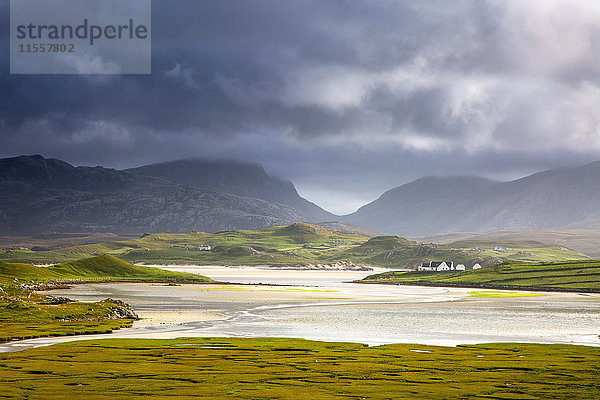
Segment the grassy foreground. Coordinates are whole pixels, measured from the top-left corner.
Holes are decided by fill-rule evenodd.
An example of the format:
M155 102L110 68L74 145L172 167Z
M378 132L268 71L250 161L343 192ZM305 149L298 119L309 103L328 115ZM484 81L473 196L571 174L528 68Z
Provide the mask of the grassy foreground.
M596 399L600 397L600 349L580 346L525 344L493 344L446 347L401 344L376 347L347 343L327 343L296 339L253 339L188 338L171 340L150 340L118 339L76 342L0 355L0 398L69 399L159 398L330 399L467 399L475 398L498 399Z
M457 272L390 272L368 276L363 282L425 285L480 287L506 289L514 288L523 289L567 290L578 291L600 292L600 261L574 261L572 262L550 263L529 263L509 262L473 271Z

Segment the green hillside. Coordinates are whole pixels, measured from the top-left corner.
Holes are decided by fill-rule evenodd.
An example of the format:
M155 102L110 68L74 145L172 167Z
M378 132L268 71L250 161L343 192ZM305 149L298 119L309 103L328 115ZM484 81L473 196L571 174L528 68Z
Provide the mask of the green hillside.
M512 242L510 250L494 251L495 242L479 243L456 243L451 245L425 244L394 236L378 236L372 238L356 234L335 232L316 225L297 223L290 225L257 230L238 230L215 233L193 232L185 234L147 234L135 239L75 246L49 251L33 251L22 248L16 248L0 254L0 261L35 263L52 263L74 261L82 258L108 254L132 263L161 264L302 266L309 264L333 264L340 261L391 268L412 268L422 262L444 260L471 265L477 262L488 265L510 260L525 261L559 261L587 259L584 255L556 246L550 246L535 242ZM202 251L201 246L211 246L211 251Z
M62 281L95 279L112 280L135 280L192 281L203 282L210 281L209 278L194 274L168 271L159 268L139 266L134 265L110 255L102 255L47 267L38 267L29 264L11 263L0 262L0 278L39 281Z
M451 249L447 246L431 244L424 244L412 241L396 236L378 236L370 239L366 242L358 246L346 250L341 253L342 257L358 262L376 266L391 268L412 268L420 263L432 260L451 260L457 263L463 263L471 265L476 262L486 262L478 254L462 250Z
M564 289L576 291L583 291L600 292L600 261L576 261L572 262L550 263L533 263L509 262L473 271L455 272L389 272L381 274L372 275L364 279L363 282L421 285L459 286L472 287L539 289L546 289L551 290Z
M502 241L465 240L451 243L446 246L455 249L462 249L471 252L476 252L483 258L496 258L513 261L534 262L551 262L575 260L585 260L590 258L586 256L572 251L562 246L553 246L542 243L538 241L529 240L525 241Z
M12 263L0 262L0 279L11 280L15 278L19 279L39 281L57 278L56 274L55 274L47 268L41 268L30 264L20 263Z

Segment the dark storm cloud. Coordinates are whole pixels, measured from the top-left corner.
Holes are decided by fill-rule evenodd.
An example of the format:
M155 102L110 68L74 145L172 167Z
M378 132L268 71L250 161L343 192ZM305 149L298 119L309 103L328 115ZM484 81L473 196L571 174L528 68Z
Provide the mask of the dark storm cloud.
M427 174L483 174L504 179L545 168L600 158L600 87L600 7L593 1L558 0L534 1L369 1L277 0L199 1L153 1L152 42L152 76L8 75L8 58L0 58L0 157L32 152L60 158L79 164L102 164L121 167L185 157L240 158L263 163L271 173L295 180L303 192L337 210L346 211L396 185ZM8 0L0 0L0 46L3 54L8 54Z

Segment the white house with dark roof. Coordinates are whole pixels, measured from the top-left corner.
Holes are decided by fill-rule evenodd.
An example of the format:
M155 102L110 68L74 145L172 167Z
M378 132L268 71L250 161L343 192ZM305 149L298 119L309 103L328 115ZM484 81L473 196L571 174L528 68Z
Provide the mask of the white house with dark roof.
M431 262L426 262L428 263L423 263L417 267L417 270L420 271L436 271L436 267L432 267L431 264Z
M429 261L431 262L423 263L417 267L418 272L419 271L451 271L455 270L453 261L441 261L443 262L435 261Z

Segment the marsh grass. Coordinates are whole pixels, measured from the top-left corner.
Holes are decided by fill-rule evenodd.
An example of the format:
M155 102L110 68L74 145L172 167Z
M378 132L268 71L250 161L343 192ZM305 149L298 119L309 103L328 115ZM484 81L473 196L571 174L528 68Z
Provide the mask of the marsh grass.
M53 298L27 290L23 290L18 286L5 283L0 298L0 342L50 336L65 336L81 334L109 333L117 329L131 326L134 320L119 318L116 311L123 307L122 303L109 299L95 303L69 302L58 304L53 304Z
M349 343L329 343L295 339L186 338L170 340L113 339L76 342L0 355L0 398L68 399L159 398L329 399L467 399L476 398L499 399L596 399L600 397L600 348L564 345L513 344L493 344L446 347L399 344L374 347Z

